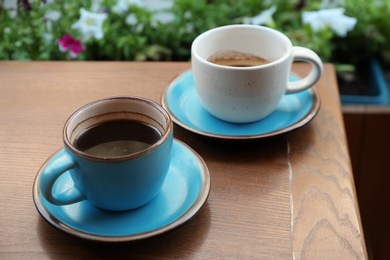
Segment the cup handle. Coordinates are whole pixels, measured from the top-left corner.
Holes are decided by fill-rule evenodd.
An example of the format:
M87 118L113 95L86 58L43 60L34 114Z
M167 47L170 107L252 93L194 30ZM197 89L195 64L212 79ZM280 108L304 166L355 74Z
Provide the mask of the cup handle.
M307 48L303 47L293 46L293 61L302 61L310 63L313 67L307 76L297 81L289 82L286 92L287 94L294 93L302 91L311 87L320 79L323 69L323 64L321 60L317 54L313 51Z
M76 163L68 153L62 151L61 155L50 162L50 164L47 164L42 171L39 182L39 186L42 194L46 200L53 204L58 205L66 205L75 203L84 200L85 198L74 186L63 192L57 194L53 194L53 188L54 184L59 177L67 171L72 169L76 167Z

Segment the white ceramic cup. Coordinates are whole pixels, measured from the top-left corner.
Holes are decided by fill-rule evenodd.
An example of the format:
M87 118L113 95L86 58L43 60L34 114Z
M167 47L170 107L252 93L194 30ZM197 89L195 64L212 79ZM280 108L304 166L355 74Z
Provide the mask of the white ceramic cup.
M251 25L229 25L212 29L201 34L194 40L191 49L192 69L197 93L203 106L209 113L222 120L234 123L247 123L257 121L267 116L275 110L283 95L302 91L311 87L318 81L322 73L323 67L322 61L317 54L308 48L293 46L288 37L276 30L267 27ZM216 64L208 61L209 57L216 53L225 50L230 50L253 54L269 60L268 64L246 67L236 67ZM294 82L289 81L292 63L295 61L303 61L312 64L311 68L306 77Z

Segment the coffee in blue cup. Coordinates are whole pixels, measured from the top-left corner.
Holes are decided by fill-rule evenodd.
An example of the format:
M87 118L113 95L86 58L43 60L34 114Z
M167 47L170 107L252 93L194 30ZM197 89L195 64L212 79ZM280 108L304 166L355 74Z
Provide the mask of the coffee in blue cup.
M96 207L107 210L119 211L135 209L151 201L160 191L169 169L173 139L173 123L168 113L158 104L145 98L130 96L121 96L106 98L92 102L82 107L73 113L65 123L63 130L64 153L53 161L44 169L40 178L40 186L43 196L51 203L57 205L66 205L75 203L83 200L87 200ZM65 172L69 172L75 185L63 193L53 193L53 187L57 179Z

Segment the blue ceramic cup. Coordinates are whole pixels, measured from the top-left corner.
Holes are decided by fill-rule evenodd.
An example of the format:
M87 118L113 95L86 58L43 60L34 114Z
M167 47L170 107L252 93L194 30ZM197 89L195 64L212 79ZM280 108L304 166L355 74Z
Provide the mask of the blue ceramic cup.
M72 204L86 199L95 206L102 209L115 211L130 210L141 206L152 200L161 189L169 168L171 155L171 149L173 141L173 123L168 113L159 105L152 101L138 97L112 97L95 101L82 107L72 114L65 124L63 131L64 148L62 155L47 164L39 180L39 187L46 200L56 205L63 205ZM108 157L103 155L92 155L76 147L77 138L89 128L116 120L126 120L144 124L158 131L160 135L156 141L147 147L128 154ZM64 172L69 172L75 185L62 193L57 194L53 193L55 182Z

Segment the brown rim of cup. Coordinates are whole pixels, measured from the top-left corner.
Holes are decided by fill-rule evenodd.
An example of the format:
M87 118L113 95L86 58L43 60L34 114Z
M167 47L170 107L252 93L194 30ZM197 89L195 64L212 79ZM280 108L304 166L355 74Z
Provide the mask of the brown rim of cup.
M114 96L96 100L86 104L79 108L69 116L63 128L63 140L65 147L73 153L85 159L98 161L105 162L125 161L129 159L136 158L146 154L156 149L169 139L173 132L173 122L169 114L162 106L155 102L149 99L141 97L135 96ZM72 119L78 114L82 111L89 107L96 105L103 102L115 102L115 100L136 100L144 103L150 105L161 113L165 119L166 129L161 133L162 137L156 142L152 145L146 149L141 151L123 156L117 157L111 157L107 158L95 156L90 155L76 148L69 139L69 135L67 134L67 130ZM163 125L153 118L148 117L157 123ZM79 122L78 125L82 123L83 122ZM85 121L90 118L83 120ZM117 111L116 113L121 112Z
M195 38L193 42L191 47L191 51L192 55L196 56L199 61L212 67L223 68L231 70L238 70L236 71L245 70L256 70L260 67L263 68L275 66L275 65L285 61L290 55L291 50L292 52L293 45L290 39L283 33L275 29L264 26L259 25L241 24L235 24L231 25L226 25L218 27L213 28L202 33ZM261 30L267 32L271 32L277 35L282 40L287 44L287 49L284 55L276 59L269 62L270 63L255 66L245 67L237 67L221 65L213 63L207 60L207 58L201 56L201 55L194 51L196 47L200 44L199 42L210 34L219 31L229 30L237 28L256 30Z

